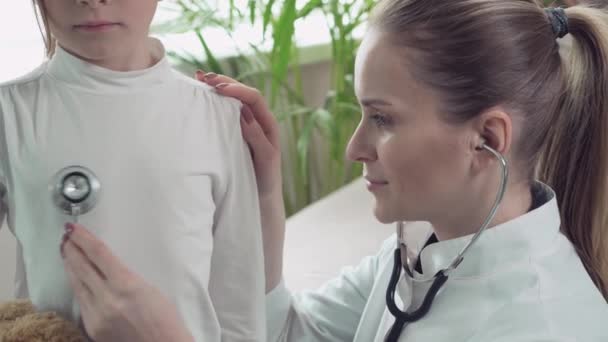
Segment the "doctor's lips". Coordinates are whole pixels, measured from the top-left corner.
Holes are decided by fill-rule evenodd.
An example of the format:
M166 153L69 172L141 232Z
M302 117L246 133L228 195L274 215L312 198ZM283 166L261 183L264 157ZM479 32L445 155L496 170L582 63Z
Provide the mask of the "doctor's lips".
M386 181L379 179L375 179L368 176L365 176L366 184L369 191L377 190L378 189L388 184L388 181Z
M88 21L80 24L74 25L74 29L79 30L85 31L96 32L106 31L114 28L121 25L121 24L117 22L103 21Z

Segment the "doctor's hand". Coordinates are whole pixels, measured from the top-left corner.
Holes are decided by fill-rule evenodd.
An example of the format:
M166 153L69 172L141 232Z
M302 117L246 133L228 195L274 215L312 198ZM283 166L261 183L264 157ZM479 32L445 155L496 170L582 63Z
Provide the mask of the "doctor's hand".
M281 157L279 142L279 125L260 92L226 76L212 73L205 73L199 70L196 74L197 79L215 88L219 94L235 98L242 102L241 119L242 134L250 149L257 179L263 239L265 267L266 293L268 293L277 286L282 278L283 258L283 250L285 235L285 213L282 190Z
M87 334L96 342L115 341L171 341L190 342L194 341L181 319L175 306L155 288L125 267L110 251L105 244L79 225L66 224L66 231L61 248L66 271L80 307L83 324Z
M261 93L256 89L245 85L226 76L199 71L195 74L197 79L215 88L219 94L240 100L243 104L241 111L241 123L243 136L250 148L256 174L259 195L261 200L265 198L282 192L281 159L279 140L279 128L278 123L273 114L269 109Z

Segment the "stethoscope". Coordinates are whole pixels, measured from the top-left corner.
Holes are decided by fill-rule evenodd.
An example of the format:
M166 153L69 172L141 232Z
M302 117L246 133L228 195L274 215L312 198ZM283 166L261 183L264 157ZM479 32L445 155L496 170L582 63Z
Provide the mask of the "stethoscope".
M85 167L81 166L68 166L58 171L51 180L49 188L52 196L52 200L58 209L65 214L72 216L74 223L78 222L79 216L91 211L97 203L101 189L101 184L97 177L92 171Z
M414 277L414 271L410 268L416 263L410 257L405 239L404 226L404 222L398 222L396 227L397 237L397 246L394 253L394 264L386 295L386 301L389 312L395 317L395 321L385 337L385 342L397 342L403 330L408 323L416 322L427 314L436 296L448 279L449 274L459 266L463 260L466 253L473 244L477 241L484 230L488 227L495 215L503 199L506 188L508 177L508 167L507 162L503 155L484 143L480 148L488 151L494 155L499 161L501 169L501 178L498 192L494 203L489 214L480 228L467 244L456 256L448 267L439 271L434 275L428 278L418 278ZM399 281L402 267L405 271L405 275L415 282L426 282L433 281L423 300L421 305L416 310L410 311L402 311L397 305L395 301L395 292Z

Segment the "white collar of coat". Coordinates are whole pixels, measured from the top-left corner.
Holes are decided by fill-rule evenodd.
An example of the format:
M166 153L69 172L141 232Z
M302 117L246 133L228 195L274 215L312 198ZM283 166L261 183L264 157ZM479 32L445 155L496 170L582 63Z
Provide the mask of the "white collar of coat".
M477 277L490 274L498 270L530 262L534 257L547 252L554 244L560 233L560 216L554 191L549 186L536 181L532 189L534 209L525 214L514 219L484 231L478 241L474 243L465 255L462 263L450 275L450 279ZM422 269L425 277L446 268L472 237L471 235L450 240L440 241L425 247L420 255Z

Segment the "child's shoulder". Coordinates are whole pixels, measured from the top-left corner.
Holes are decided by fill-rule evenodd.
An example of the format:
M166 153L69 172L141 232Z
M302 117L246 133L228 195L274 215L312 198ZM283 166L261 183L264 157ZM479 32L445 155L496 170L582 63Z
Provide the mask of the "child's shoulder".
M192 91L192 93L198 100L202 100L202 103L219 109L230 110L237 112L240 112L241 103L239 100L221 95L216 92L214 88L206 84L175 70L176 78L180 86Z
M19 88L20 86L27 85L34 82L38 81L43 74L46 69L46 62L35 69L21 76L11 80L5 81L0 82L0 92L4 92L6 90L13 88Z

